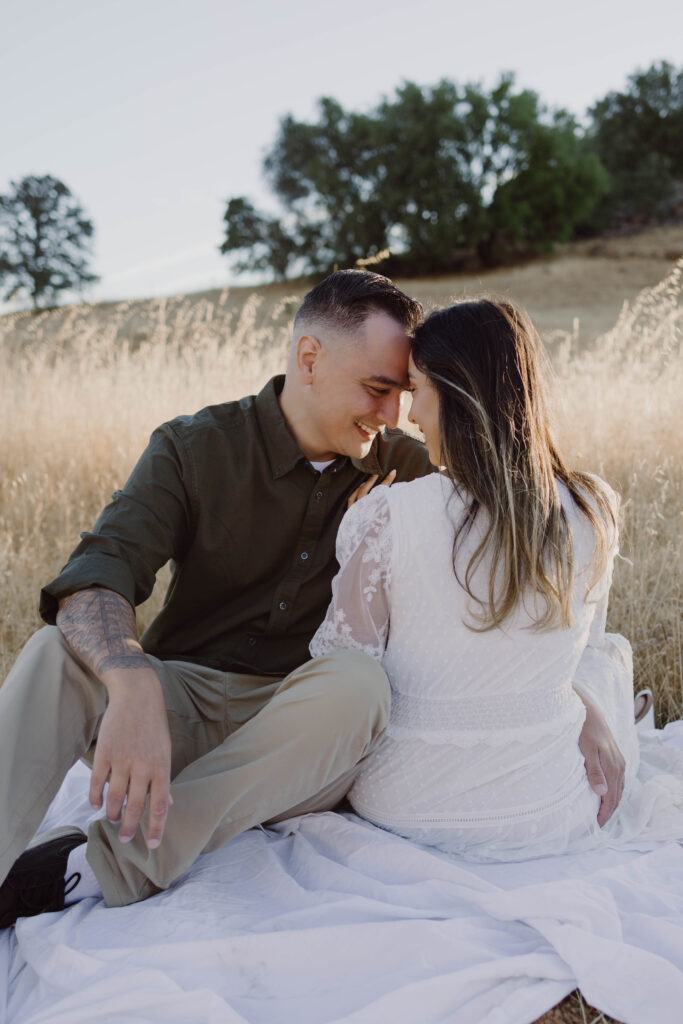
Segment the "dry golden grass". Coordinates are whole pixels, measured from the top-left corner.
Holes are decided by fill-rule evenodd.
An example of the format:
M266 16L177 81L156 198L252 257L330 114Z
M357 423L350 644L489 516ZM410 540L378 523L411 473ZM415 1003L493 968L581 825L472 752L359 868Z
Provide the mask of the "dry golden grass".
M631 306L626 306L614 327L583 352L572 351L572 338L551 338L561 411L561 437L573 464L601 474L621 493L623 502L622 557L617 563L610 603L608 627L627 636L633 644L636 689L649 684L655 693L659 724L683 716L683 668L681 622L681 569L680 532L683 502L683 365L682 360L683 310L681 303L683 259L659 285L643 291Z
M584 1001L579 990L575 990L559 1004L537 1020L534 1024L619 1024L615 1019L604 1015Z
M130 303L115 308L104 327L85 305L34 317L22 315L0 319L0 351L2 446L0 469L0 570L4 584L0 598L0 675L2 679L27 638L40 623L35 605L40 586L57 573L77 541L80 530L88 529L113 490L122 485L155 426L167 418L253 391L283 366L290 320L276 307L267 325L255 326L262 298L256 294L232 318L217 316L218 328L212 324L212 309L199 304L188 304L191 315L183 317L182 304L176 303L173 327L169 326L166 300L156 302L155 316L145 340L125 340L123 328ZM161 585L141 613L143 622L148 621L161 599ZM21 346L16 346L16 320L26 323ZM50 320L64 317L57 331Z
M73 307L37 315L21 314L0 318L0 410L3 443L0 455L0 614L0 680L29 636L40 624L36 609L40 586L58 572L83 529L88 529L113 489L122 484L154 427L166 418L253 392L284 366L291 316L301 296L273 287L234 302L228 292L147 302ZM560 433L571 463L604 475L623 495L624 529L611 600L609 627L628 636L634 645L636 685L654 688L659 723L683 716L679 524L681 519L683 428L683 392L681 279L683 260L661 282L625 306L614 327L591 343L583 330L561 328L580 311L580 296L569 320L547 312L544 331L556 376ZM584 1024L609 1021L574 993L542 1018L543 1024ZM476 290L477 282L412 282L410 291L429 305L448 301L449 294ZM137 613L142 626L160 605L166 575L162 570L154 595ZM525 302L524 287L517 292L514 275L508 281L482 280L482 288L504 292ZM542 268L538 289L555 287Z
M0 484L0 570L2 574L0 662L1 679L30 633L40 624L35 610L40 586L59 570L82 530L88 528L113 489L122 484L152 429L164 419L256 390L284 365L292 313L299 299L266 290L231 306L227 290L211 298L117 304L104 317L102 307L79 306L38 315L22 314L0 318L0 352L2 437ZM614 327L588 346L578 344L578 329L545 332L556 376L562 439L573 463L602 474L622 493L624 504L623 558L617 566L611 602L610 628L625 633L635 645L636 685L655 688L660 722L683 714L683 668L681 651L679 526L681 515L681 453L683 446L681 339L681 261L659 285L644 290L632 304L626 304ZM161 597L159 587L140 615L147 622ZM427 281L417 295L427 301L434 285Z

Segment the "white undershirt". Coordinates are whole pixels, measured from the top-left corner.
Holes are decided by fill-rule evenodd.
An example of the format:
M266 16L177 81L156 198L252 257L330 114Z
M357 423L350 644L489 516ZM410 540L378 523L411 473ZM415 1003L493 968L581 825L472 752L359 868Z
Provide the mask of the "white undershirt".
M322 462L318 462L310 460L309 459L310 463L315 470L321 473L325 469L333 463L337 459L333 459L328 461Z

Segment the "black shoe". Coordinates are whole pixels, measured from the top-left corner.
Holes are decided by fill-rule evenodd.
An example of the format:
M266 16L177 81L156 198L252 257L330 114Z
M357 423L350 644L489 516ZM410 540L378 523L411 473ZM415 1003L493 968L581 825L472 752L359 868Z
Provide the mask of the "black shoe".
M26 850L15 862L4 882L0 887L0 929L11 927L19 917L30 916L64 909L66 897L80 881L80 873L75 873L65 880L68 856L74 848L86 842L86 835L79 829L72 827L61 827L44 833L35 838Z

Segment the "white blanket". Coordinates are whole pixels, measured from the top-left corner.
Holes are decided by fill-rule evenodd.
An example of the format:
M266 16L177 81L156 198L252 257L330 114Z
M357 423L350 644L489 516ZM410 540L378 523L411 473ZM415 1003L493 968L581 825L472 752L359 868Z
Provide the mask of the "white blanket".
M638 852L611 851L501 865L475 865L420 846L371 826L354 815L330 813L301 816L270 830L252 829L196 863L170 890L140 904L108 910L100 900L88 899L62 912L19 921L17 928L0 933L0 1024L92 1024L106 1022L177 1024L333 1024L525 1024L534 1020L578 986L591 1004L626 1024L678 1024L683 1018L683 846L671 842ZM44 824L87 824L87 770L79 765L71 771ZM683 749L683 724L669 725L662 733L665 743Z

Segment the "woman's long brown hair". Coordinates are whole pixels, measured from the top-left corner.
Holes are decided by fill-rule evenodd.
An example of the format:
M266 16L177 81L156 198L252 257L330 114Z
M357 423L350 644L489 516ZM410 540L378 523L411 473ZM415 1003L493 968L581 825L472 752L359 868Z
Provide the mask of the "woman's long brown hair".
M484 631L500 626L516 607L525 592L542 597L545 606L533 628L542 629L571 625L571 598L575 567L572 533L560 499L558 480L567 486L579 510L592 524L596 537L592 566L592 586L604 572L616 527L616 511L599 479L567 468L553 439L548 413L547 390L540 363L545 358L542 343L527 314L506 300L479 299L461 302L432 314L415 332L411 351L416 367L428 377L438 392L443 466L457 489L467 500L465 515L454 528L453 567L457 578L479 607L473 628ZM461 579L455 562L460 541L468 533L481 508L488 512L489 524ZM491 559L487 598L473 594L472 578L485 557Z

